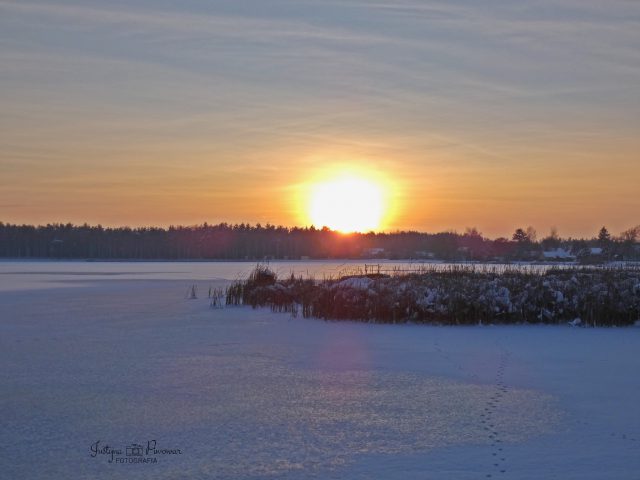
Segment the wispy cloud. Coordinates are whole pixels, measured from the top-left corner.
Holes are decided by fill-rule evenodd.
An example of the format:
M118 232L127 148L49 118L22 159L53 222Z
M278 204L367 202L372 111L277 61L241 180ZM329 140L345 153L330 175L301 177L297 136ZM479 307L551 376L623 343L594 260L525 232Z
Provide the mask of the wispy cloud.
M159 11L154 8L110 8L74 5L59 3L51 4L23 2L11 2L2 0L0 4L0 8L16 13L35 15L49 19L56 18L72 20L123 28L133 28L129 34L144 34L153 30L162 31L165 35L173 33L187 33L192 36L203 34L211 37L222 36L241 39L249 37L267 39L274 37L289 39L301 38L321 40L344 41L367 43L384 40L384 38L373 34L356 34L345 29L319 27L306 21L287 21L243 15L233 15L217 13L209 14L205 13L195 14L172 11Z
M640 4L623 0L533 0L529 2L417 0L343 0L263 2L259 0L164 4L143 0L125 3L0 0L0 103L0 164L4 183L20 201L34 188L77 191L92 178L106 190L109 183L133 190L131 179L153 170L145 180L158 187L179 177L182 186L206 195L206 184L180 172L186 161L206 179L223 179L225 195L249 181L252 186L281 182L277 175L301 175L303 170L337 159L358 159L395 172L422 193L421 183L448 195L460 195L465 188L479 196L500 172L515 172L533 180L516 184L532 194L549 176L559 180L580 167L621 183L623 193L632 176L620 171L638 172L630 160L639 147L640 101ZM611 165L608 175L597 169L603 164ZM0 203L10 195L6 189L0 195Z

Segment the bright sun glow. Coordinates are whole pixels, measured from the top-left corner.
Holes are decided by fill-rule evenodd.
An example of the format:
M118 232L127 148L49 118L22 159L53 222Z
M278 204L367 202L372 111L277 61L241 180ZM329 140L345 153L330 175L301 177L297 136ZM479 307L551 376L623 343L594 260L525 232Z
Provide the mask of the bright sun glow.
M313 224L318 227L326 226L332 229L346 233L351 232L364 232L380 228L385 209L384 192L380 185L367 179L351 176L344 176L314 185L311 190L309 209L309 215Z

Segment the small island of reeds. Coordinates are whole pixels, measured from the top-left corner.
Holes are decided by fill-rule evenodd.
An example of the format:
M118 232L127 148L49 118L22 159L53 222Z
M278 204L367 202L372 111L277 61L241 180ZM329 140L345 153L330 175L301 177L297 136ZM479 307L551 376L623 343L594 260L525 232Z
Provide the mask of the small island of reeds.
M350 320L377 323L413 323L459 325L482 324L553 324L568 323L586 326L631 326L640 319L640 267L591 268L580 267L537 269L479 267L466 265L456 265L445 268L426 267L414 272L370 273L318 280L292 276L280 279L268 266L258 265L248 279L236 282L227 289L225 302L229 305L249 305L253 307L269 307L274 311L328 320Z

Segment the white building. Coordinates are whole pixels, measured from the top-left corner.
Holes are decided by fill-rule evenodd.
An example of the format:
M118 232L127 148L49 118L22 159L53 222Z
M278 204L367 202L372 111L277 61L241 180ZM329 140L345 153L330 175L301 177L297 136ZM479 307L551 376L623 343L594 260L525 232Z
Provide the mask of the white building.
M556 249L543 252L543 258L546 260L573 260L576 258L565 250L561 248L556 248Z

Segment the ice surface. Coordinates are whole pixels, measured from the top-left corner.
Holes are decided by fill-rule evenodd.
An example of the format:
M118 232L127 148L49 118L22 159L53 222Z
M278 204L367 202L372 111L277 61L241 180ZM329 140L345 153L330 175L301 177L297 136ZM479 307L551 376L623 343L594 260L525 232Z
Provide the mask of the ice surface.
M256 267L256 261L204 262L129 262L109 261L105 262L89 261L45 261L18 260L14 261L0 261L0 291L76 286L80 281L85 283L96 280L229 280L246 279L251 271ZM454 266L459 267L464 264L451 264L438 261L424 262L378 260L334 260L328 261L276 261L268 263L270 269L276 273L280 278L289 276L293 273L297 276L312 277L317 279L338 277L364 273L364 265L375 263L373 270L378 266L387 271L413 269L424 267L446 269ZM542 270L552 267L554 264L522 264L521 267L528 270ZM490 264L491 269L517 268L516 264ZM469 263L469 266L485 265Z
M0 478L16 478L291 479L325 478L444 479L491 478L634 479L640 467L640 384L637 373L640 366L640 329L587 329L564 326L448 327L377 325L297 319L242 307L211 310L205 294L211 284L218 288L244 272L229 273L230 264L0 263L0 415ZM183 455L161 458L157 464L116 465L90 455L90 445L98 440L117 447L152 439L168 448L180 448ZM188 284L196 282L202 295L196 301L183 298ZM61 276L67 288L53 288Z

